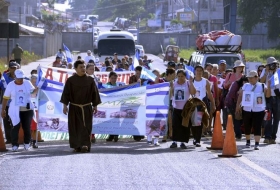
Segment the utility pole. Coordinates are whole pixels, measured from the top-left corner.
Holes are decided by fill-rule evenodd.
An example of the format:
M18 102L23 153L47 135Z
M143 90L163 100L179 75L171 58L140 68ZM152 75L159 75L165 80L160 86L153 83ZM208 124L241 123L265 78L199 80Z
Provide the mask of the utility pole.
M172 21L174 18L174 0L171 0L172 12Z
M19 7L19 23L21 23L21 7Z
M198 0L198 12L197 16L198 14L197 27L197 34L200 34L200 0Z
M208 0L208 31L206 32L210 32L211 30L211 12L210 7L211 3L209 2L212 0Z

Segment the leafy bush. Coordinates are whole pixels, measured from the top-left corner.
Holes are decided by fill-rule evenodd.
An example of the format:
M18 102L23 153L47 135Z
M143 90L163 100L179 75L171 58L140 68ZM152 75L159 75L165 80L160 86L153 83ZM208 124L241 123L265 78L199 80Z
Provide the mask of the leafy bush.
M24 51L22 57L21 65L26 65L32 62L36 61L40 59L42 59L42 57L38 55L34 54L34 52L31 52L31 53L27 51ZM6 57L2 57L1 59L0 57L0 70L1 72L7 69L7 59Z

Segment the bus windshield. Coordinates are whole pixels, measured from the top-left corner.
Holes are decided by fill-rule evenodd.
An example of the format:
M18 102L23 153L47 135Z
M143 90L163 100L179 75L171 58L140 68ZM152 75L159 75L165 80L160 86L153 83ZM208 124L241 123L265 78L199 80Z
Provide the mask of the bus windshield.
M135 54L135 44L133 40L123 39L107 39L109 40L103 39L105 40L99 40L98 43L98 52L101 56L104 55L112 55L115 53L117 53L121 55L127 55L131 56Z

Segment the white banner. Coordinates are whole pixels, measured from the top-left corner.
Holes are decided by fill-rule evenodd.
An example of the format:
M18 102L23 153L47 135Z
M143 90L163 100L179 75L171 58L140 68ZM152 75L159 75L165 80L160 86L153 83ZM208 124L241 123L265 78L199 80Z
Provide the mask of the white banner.
M93 134L109 134L132 135L145 135L145 114L146 87L137 87L139 88L134 88L112 93L105 95L101 95L102 104L98 105L98 112L95 116L93 123Z
M67 69L55 67L40 66L42 73L38 72L41 76L47 79L55 81L62 83L65 83L68 78L68 77L72 76L75 71L74 69ZM119 82L123 82L127 84L129 83L129 78L136 72L132 71L122 71L120 72L116 72L118 75L117 81ZM100 82L104 83L103 84L108 82L109 80L109 73L111 72L96 72L94 73L96 77L100 78Z

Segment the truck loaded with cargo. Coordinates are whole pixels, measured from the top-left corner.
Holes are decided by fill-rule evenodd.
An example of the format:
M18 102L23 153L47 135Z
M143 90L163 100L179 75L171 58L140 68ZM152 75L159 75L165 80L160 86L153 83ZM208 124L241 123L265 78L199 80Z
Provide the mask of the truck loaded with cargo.
M241 46L242 44L241 36L240 35L236 35L226 30L222 30L220 31L213 31L207 34L203 34L198 36L196 40L197 51L192 53L192 54L189 60L190 65L194 67L198 64L200 64L204 67L206 63L210 63L214 64L219 62L219 60L226 60L227 66L227 68L232 68L236 60L240 60L244 62Z

